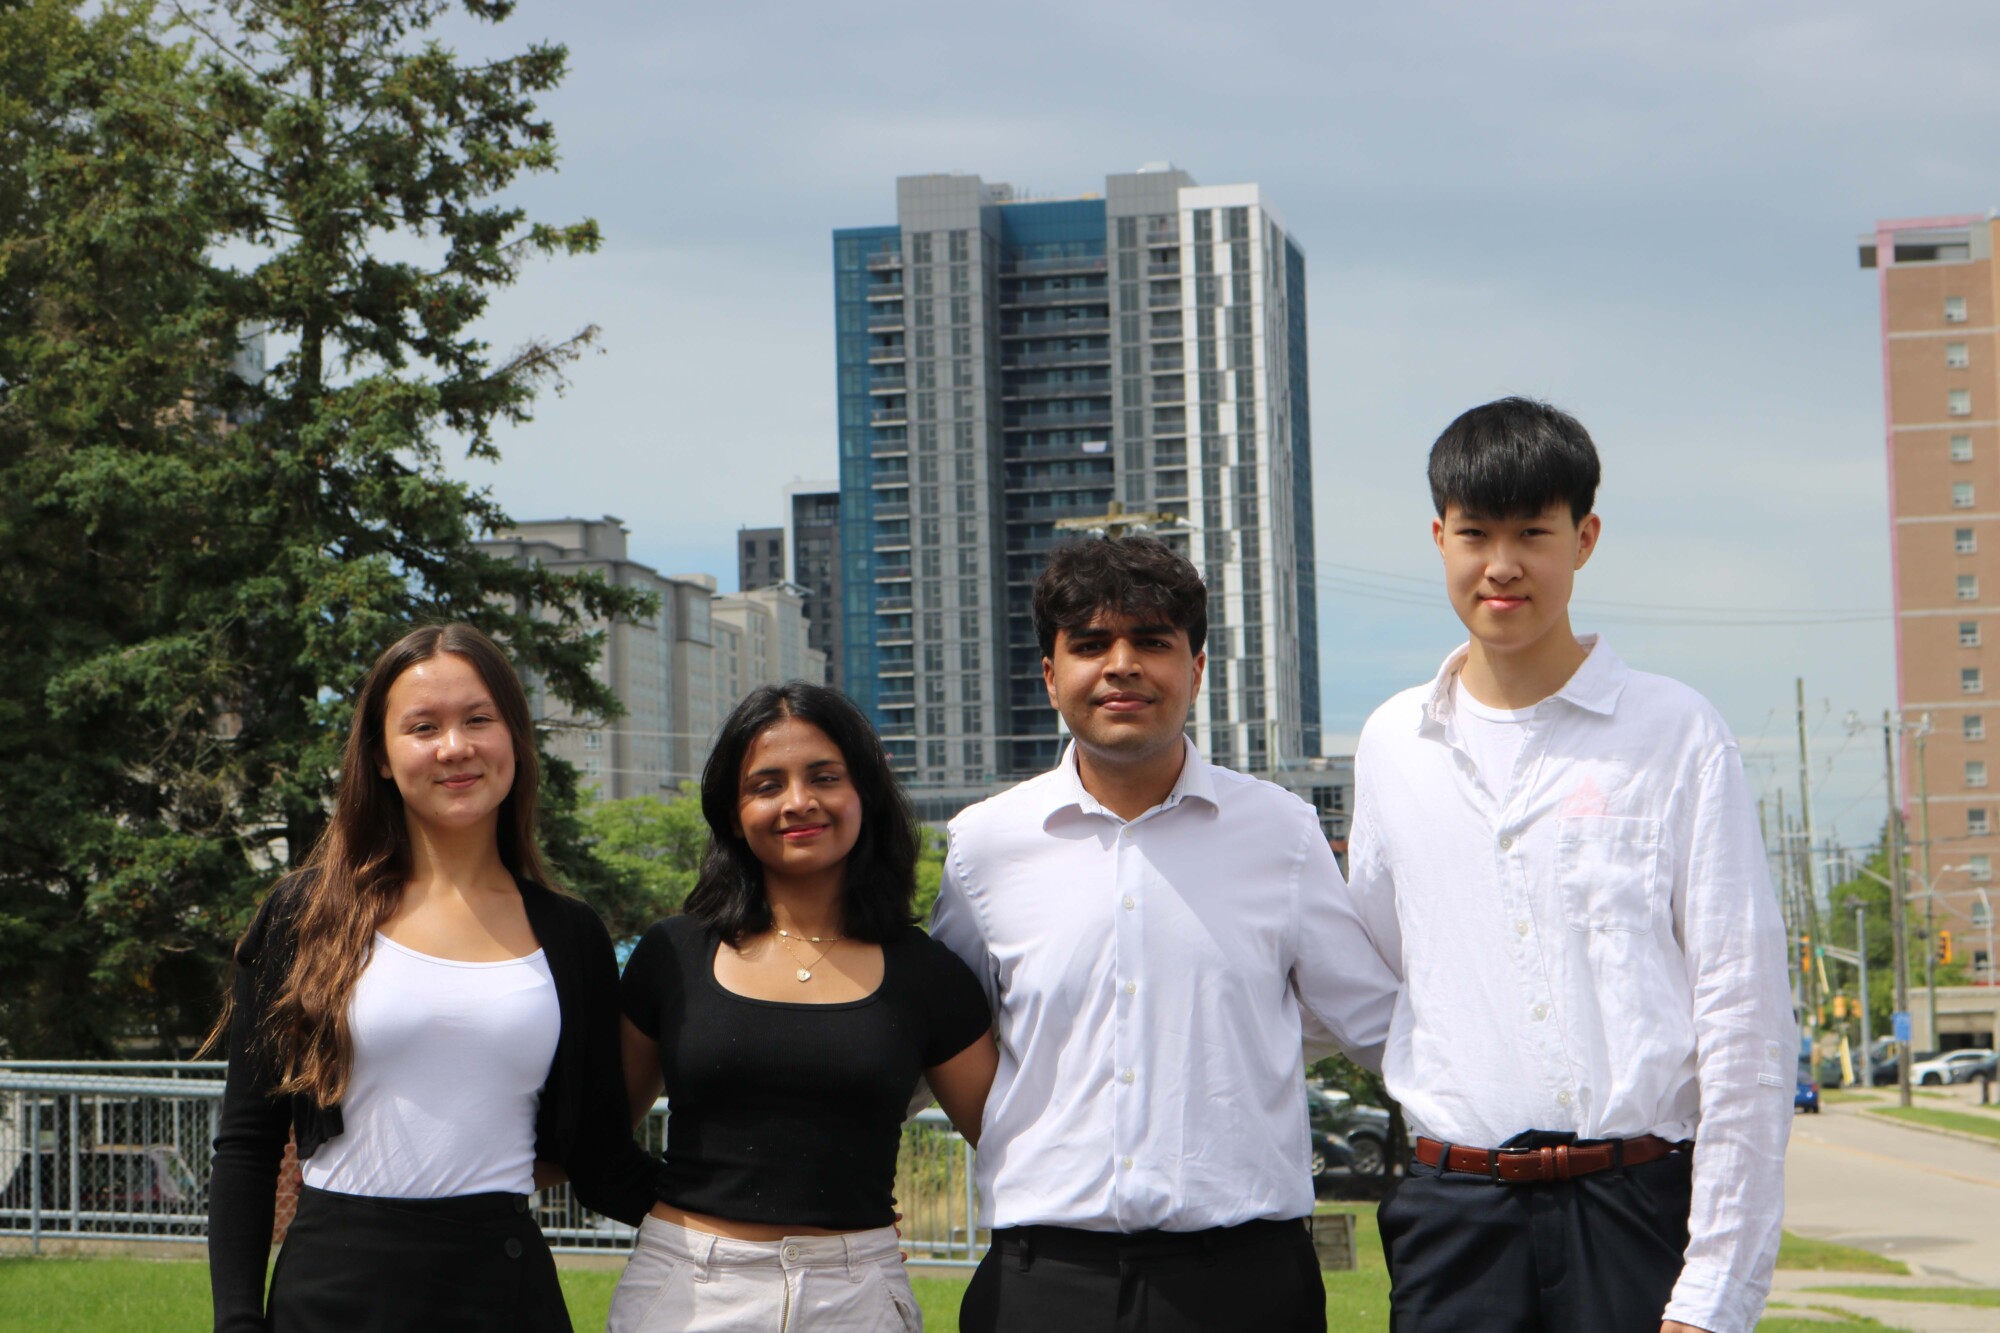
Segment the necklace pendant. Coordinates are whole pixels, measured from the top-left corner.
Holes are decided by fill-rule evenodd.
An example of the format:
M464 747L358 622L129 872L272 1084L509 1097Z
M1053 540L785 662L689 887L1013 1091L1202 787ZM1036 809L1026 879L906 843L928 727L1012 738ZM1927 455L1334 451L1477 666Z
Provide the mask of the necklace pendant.
M810 980L812 974L807 968L799 968L796 973L798 982L804 983Z

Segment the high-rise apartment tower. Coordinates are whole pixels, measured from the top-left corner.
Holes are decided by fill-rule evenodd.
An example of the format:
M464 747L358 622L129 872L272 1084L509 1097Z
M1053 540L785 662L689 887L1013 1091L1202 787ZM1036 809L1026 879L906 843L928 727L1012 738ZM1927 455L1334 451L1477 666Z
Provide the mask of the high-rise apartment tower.
M1115 501L1189 556L1210 587L1209 669L1191 726L1198 744L1216 761L1261 773L1320 750L1304 253L1257 185L1198 186L1185 172L1161 165L1107 178L1101 197L1031 201L970 174L899 178L896 224L834 233L839 404L843 654L845 684L875 720L923 813L933 818L1057 760L1060 722L1046 700L1028 593L1065 521L1106 515Z
M2000 327L2000 274L1993 262L2000 221L1986 215L1885 221L1860 239L1860 266L1876 271L1880 296L1898 703L1905 723L1904 806L1910 815L1914 870L1929 873L1934 923L1955 936L1955 952L1981 975L1992 976L1990 879L2000 842L2000 754L2000 657L1985 659L2000 632ZM1931 724L1919 751L1913 729L1927 713Z

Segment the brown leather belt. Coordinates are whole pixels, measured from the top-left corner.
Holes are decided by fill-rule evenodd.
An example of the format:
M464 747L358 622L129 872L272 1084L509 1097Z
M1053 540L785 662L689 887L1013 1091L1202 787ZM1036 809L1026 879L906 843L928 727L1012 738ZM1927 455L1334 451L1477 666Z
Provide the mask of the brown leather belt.
M1415 1156L1426 1166L1440 1167L1451 1172L1477 1175L1507 1183L1564 1181L1617 1166L1645 1164L1675 1152L1692 1150L1693 1141L1671 1142L1652 1134L1624 1140L1609 1140L1517 1150L1490 1150L1451 1146L1423 1137L1416 1138Z

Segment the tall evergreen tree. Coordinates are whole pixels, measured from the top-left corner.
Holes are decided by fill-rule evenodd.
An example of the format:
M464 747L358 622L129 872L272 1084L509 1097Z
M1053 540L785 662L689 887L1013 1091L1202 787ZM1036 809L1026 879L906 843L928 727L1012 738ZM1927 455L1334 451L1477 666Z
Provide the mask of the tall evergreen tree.
M228 944L275 873L304 855L319 833L353 687L372 656L416 619L468 618L493 632L546 693L579 713L614 714L617 702L594 674L597 621L649 608L632 592L487 557L471 541L507 521L490 495L447 475L447 449L493 460L500 430L528 420L533 400L594 337L594 329L497 356L475 331L490 298L529 258L594 251L595 224L543 225L494 197L521 175L555 167L555 140L533 101L563 76L564 49L538 44L511 58L465 63L430 35L449 8L498 23L513 4L464 0L219 0L177 13L186 41L162 48L147 10L46 3L23 6L106 47L94 66L72 49L50 56L46 83L75 106L27 116L39 133L22 198L20 297L0 311L5 555L49 563L5 608L4 663L33 658L32 679L0 681L0 724L26 716L47 757L25 774L0 773L0 991L33 998L0 1005L0 1044L41 1054L99 1054L135 1037L183 1053L209 1017ZM619 884L580 850L573 772L551 764L549 832L564 878L619 914ZM268 371L246 352L268 345ZM0 738L21 757L30 739Z

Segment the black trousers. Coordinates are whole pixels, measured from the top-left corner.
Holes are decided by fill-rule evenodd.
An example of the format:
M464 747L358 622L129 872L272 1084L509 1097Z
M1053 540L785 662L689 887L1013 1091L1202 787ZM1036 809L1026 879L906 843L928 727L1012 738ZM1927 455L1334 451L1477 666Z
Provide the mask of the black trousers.
M385 1199L343 1194L304 1187L271 1278L268 1313L273 1333L573 1333L550 1252L523 1195L485 1194L439 1199Z
M1568 1182L1501 1184L1470 1174L1444 1173L1415 1161L1378 1211L1382 1238L1392 1282L1391 1329L1400 1333L1656 1333L1680 1272L1688 1237L1692 1158L1678 1152L1652 1162L1580 1176ZM1574 1135L1541 1133L1516 1137L1507 1147L1533 1147L1573 1141Z
M1264 1221L1194 1233L1097 1233L1049 1226L999 1230L967 1289L961 1308L960 1333L1277 1333L1325 1333L1325 1291L1315 1252L1302 1220Z

